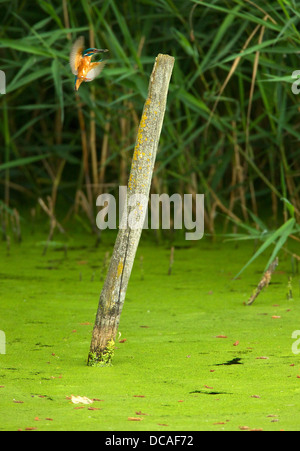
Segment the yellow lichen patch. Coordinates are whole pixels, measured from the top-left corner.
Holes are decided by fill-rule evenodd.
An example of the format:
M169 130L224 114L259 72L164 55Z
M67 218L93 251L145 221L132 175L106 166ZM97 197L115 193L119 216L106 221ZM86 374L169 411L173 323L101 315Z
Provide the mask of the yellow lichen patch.
M124 266L122 261L120 261L118 265L117 273L117 277L120 277L122 275L123 269Z
M138 131L135 149L136 151L140 145L143 141L144 140L142 132L143 130L146 126L146 121L148 118L147 112L148 108L149 103L150 105L151 100L148 98L145 103L145 106L140 123L140 125Z

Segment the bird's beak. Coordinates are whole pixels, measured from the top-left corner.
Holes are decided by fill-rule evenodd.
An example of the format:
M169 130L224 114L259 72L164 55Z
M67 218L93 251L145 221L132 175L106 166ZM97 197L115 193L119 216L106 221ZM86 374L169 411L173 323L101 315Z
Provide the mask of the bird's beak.
M95 49L94 52L97 53L104 53L110 51L107 49Z

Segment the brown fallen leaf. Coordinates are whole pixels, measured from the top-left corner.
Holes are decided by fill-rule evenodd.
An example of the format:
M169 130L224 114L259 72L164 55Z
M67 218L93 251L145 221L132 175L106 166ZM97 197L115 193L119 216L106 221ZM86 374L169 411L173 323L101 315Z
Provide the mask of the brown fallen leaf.
M166 424L158 423L158 425L163 426L169 426Z
M38 429L35 427L26 427L25 430L28 431L32 431Z
M96 398L93 398L92 401L96 402L100 402L104 401L104 400Z
M260 398L260 396L258 395L252 395L251 398Z
M146 397L143 395L133 395L133 397L144 398Z
M135 411L136 415L147 415L149 414L143 413L140 411L136 411L136 413Z
M263 431L263 429L261 428L251 428L247 426L239 426L240 431L241 430L254 431Z
M92 323L88 322L82 322L84 323L80 323L80 325L92 325Z
M217 423L213 423L213 425L222 425L227 423L224 422L215 422Z
M213 387L206 385L203 386L208 389L213 389Z
M35 416L34 421L42 421L38 418L40 417L36 417Z
M25 402L17 400L13 400L14 403L22 404Z
M45 418L45 420L49 421L53 421L53 419L51 418Z
M128 340L127 339L126 339L119 340L119 343L124 343Z
M233 346L238 346L239 345L239 341L235 341L237 342L233 343Z
M128 421L142 421L142 418L136 417L128 417Z
M227 338L227 336L225 335L217 335L216 338Z
M275 319L280 319L281 317L282 316L278 316L274 315L270 318Z
M269 359L269 357L263 356L258 356L260 357L256 357L256 359Z
M93 410L91 411L98 410L103 410L100 408L92 407L88 407L88 410Z

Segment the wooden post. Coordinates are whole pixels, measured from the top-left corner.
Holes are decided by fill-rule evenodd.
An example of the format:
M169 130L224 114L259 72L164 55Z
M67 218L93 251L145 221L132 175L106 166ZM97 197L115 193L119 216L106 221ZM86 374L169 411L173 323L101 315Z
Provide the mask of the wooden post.
M145 203L138 203L138 196L148 199L159 140L165 112L168 89L175 59L171 56L159 54L156 59L150 79L147 99L145 103L137 135L127 190L127 204L125 208L105 282L100 297L88 358L88 365L101 365L110 364L114 350L114 345L127 288L137 248L140 238L147 210ZM132 199L137 201L132 203Z

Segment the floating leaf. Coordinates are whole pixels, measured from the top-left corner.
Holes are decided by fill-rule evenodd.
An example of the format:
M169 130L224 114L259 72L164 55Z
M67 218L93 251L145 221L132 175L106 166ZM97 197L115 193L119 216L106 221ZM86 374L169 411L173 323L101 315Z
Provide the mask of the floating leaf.
M94 401L86 397L77 396L73 396L72 394L71 398L71 402L74 404L92 404L93 402Z

